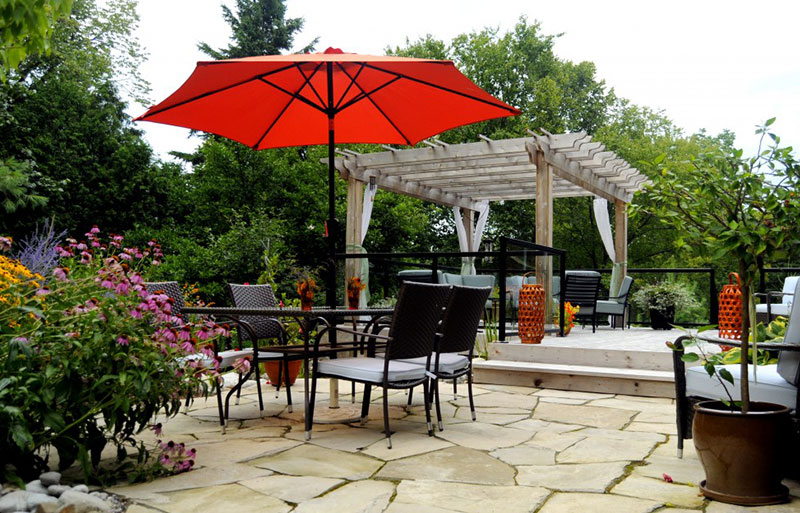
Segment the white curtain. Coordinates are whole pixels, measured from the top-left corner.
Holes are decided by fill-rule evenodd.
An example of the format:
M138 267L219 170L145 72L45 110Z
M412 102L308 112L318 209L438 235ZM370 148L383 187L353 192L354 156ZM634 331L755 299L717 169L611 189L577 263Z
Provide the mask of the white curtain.
M455 206L453 209L460 251L465 252L473 252L479 250L483 233L489 213L489 202L482 202L478 210L479 214L478 220L473 232L472 240L468 242L466 231L464 226L460 207ZM463 257L462 262L461 275L473 275L477 273L474 264L475 257Z
M613 237L607 205L607 200L600 198L595 198L593 202L593 209L600 236L606 251L613 264L609 290L610 296L616 296L619 292L623 278L622 268L624 263L620 262L616 262L616 256Z
M354 245L352 244L347 246L347 252L354 253L366 253L363 245L369 226L375 197L377 190L377 185L371 185L367 184L364 191L363 198L361 226L361 238L358 244ZM368 306L369 296L369 263L367 258L361 258L356 266L358 275L366 286L360 295L359 300L359 308L365 308Z

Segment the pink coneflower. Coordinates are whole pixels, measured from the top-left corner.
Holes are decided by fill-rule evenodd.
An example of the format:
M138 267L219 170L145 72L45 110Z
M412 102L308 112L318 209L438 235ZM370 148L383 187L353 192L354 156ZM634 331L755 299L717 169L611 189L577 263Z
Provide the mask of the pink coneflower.
M156 436L161 437L163 434L163 427L161 423L156 423L158 424L152 425L149 428L153 431Z
M100 285L101 287L109 289L113 289L114 288L114 284L112 280L108 278L104 278L101 282Z
M53 276L59 281L67 281L67 276L70 270L66 267L60 266L53 269Z
M90 233L92 234L96 234L100 233L100 231L97 225L95 225L90 229Z
M128 260L128 261L132 260L132 256L130 254L126 253L122 253L120 256L121 259Z
M195 348L191 341L187 340L182 343L181 346L184 352L189 353L193 353Z
M197 338L201 340L206 340L211 337L211 332L208 327L204 326L200 327L197 333Z
M184 327L183 326L178 334L178 339L181 340L190 340L191 336L191 331L189 327L185 326Z
M82 251L88 249L88 247L84 241L80 241L82 242L76 245L76 249Z
M130 282L135 285L139 285L139 284L143 283L143 281L142 276L138 273L134 273L130 278Z
M129 284L126 279L126 281L121 282L117 285L115 291L116 289L117 294L123 295L127 295L127 294L129 290Z
M233 367L234 371L240 374L244 374L250 371L251 365L249 359L245 358L238 358L234 363Z
M35 296L41 296L49 294L51 292L49 288L45 287L42 287L35 292Z
M132 317L136 319L142 319L142 313L140 308L138 307L135 308L129 312L131 316Z
M100 242L96 240L92 240L91 245L93 248L97 248L101 247L101 243Z
M116 341L119 345L124 346L128 346L129 344L129 340L126 336L122 335L118 337L117 337Z

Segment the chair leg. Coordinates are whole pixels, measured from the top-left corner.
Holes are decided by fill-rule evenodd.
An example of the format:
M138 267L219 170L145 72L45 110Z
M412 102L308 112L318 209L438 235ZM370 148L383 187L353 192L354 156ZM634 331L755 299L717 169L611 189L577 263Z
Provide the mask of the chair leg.
M469 402L472 420L476 422L476 415L473 397L472 385L473 381L472 376L471 362L470 365L469 371L467 374L468 392Z
M384 427L384 431L385 431L388 449L392 448L391 438L391 434L389 422L389 415L388 394L388 390L384 385L383 390L383 407ZM430 432L430 418L428 414L428 426Z
M257 391L259 400L259 407L261 412L263 412L264 408L262 393L261 385L260 372L259 366L257 360L251 363L256 368L254 369L257 387ZM239 388L239 394L241 390L241 384ZM238 403L238 395L237 397L237 405Z
M313 423L314 408L315 406L316 390L317 378L315 373L311 377L311 385L310 396L308 402L308 410L306 413L306 431L305 436L306 440L310 440ZM307 374L309 371L307 367L306 372ZM306 379L306 386L308 383Z
M433 380L432 386L435 398L435 402L437 418L437 425L439 432L443 431L443 426L441 410L440 403L440 397L439 392L438 379Z
M235 405L239 405L240 401L241 389L243 381L242 376L242 374L239 374L238 377L237 390L236 394Z
M356 389L356 384L353 380L353 382L351 382L351 403L353 404L355 403Z
M413 396L413 388L411 388L406 391L408 397L407 398L407 402L406 409L407 413L409 411L412 404Z
M361 414L360 423L362 426L366 424L369 410L371 390L371 385L366 383L365 382L362 404L362 410Z
M454 378L453 381L453 399L454 401L457 400L457 378Z
M284 371L285 379L285 384L287 399L287 408L289 413L293 413L293 407L291 393L291 386L289 382L290 381L289 376L289 362L288 358L284 358L284 363L285 373Z
M221 430L223 435L225 434L226 424L226 419L225 414L223 409L222 392L222 385L218 382L215 383L216 390L216 394L218 410Z
M278 367L278 376L277 383L272 384L275 386L275 398L278 399L279 397L279 391L281 386L286 378L284 378L284 368L283 361L280 361Z
M433 436L433 430L430 411L429 386L429 380L426 379L423 383L425 400L425 407L427 427L429 436ZM387 419L387 427L388 425L388 417Z

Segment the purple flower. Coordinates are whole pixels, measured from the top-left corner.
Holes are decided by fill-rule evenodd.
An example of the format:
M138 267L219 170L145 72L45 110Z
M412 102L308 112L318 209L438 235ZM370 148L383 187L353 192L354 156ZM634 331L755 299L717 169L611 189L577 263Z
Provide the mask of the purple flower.
M150 428L154 433L156 436L161 437L163 434L163 427L161 423L156 423L158 424L152 425L151 424Z
M200 327L197 333L197 338L201 340L206 340L211 337L211 332L208 327L204 326Z
M100 242L96 240L92 240L91 245L92 247L97 248L101 247L101 243Z
M95 234L101 233L97 225L94 225L90 231L90 233Z
M82 242L76 245L76 249L82 251L88 249L88 247L85 242L82 241Z
M144 281L139 273L134 273L130 278L130 282L135 285L140 285Z
M35 292L35 296L41 296L49 294L51 292L49 288L45 287L42 287Z
M186 340L188 341L184 341L181 345L181 347L185 353L193 353L195 348L191 341Z
M238 358L234 363L233 367L234 371L240 374L244 374L249 372L251 365L249 359L245 358Z
M116 292L121 295L127 295L127 294L129 290L129 284L126 279L126 281L119 282L116 287Z
M126 253L122 253L120 256L121 259L126 260L132 260L132 256Z
M53 274L55 278L59 281L67 281L67 276L70 270L66 267L57 267L53 270Z
M101 281L100 285L101 287L109 289L113 289L114 287L114 283L109 278L105 278Z
M141 310L139 307L135 308L129 312L131 316L132 317L136 319L142 319L142 315Z
M129 344L129 340L126 336L122 335L118 337L117 337L116 341L119 345L124 346L128 346Z
M185 326L183 327L182 327L178 335L178 339L181 340L190 340L191 336L191 331L189 327Z

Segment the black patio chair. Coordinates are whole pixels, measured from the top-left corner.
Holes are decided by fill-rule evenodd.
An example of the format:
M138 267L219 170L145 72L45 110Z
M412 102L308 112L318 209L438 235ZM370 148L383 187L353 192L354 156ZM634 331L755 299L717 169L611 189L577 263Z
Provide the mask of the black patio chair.
M567 271L564 286L564 301L569 303L573 306L580 306L579 311L576 315L577 319L581 320L584 327L587 319L591 321L593 334L595 332L597 321L597 302L599 291L601 277L599 273L590 271L581 272L575 271Z
M454 286L446 307L429 368L436 377L432 388L435 398L438 429L443 430L438 383L442 379L453 379L454 393L456 393L457 378L467 375L469 401L472 420L476 420L472 388L472 363L478 326L483 313L484 303L493 289L489 287L476 287ZM406 359L402 361L424 365L426 360L421 357L414 359ZM409 390L408 405L412 400L412 391Z
M428 434L432 436L433 432L430 415L428 372L436 334L443 308L447 302L452 286L410 282L404 282L401 287L388 335L366 334L372 346L378 341L385 341L385 352L382 358L375 357L374 349L370 349L366 357L337 358L319 361L319 335L315 339L311 393L308 415L313 425L316 385L318 377L327 377L347 380L364 384L361 418L362 426L366 421L369 409L371 386L383 387L383 405L384 427L388 446L391 450L391 434L389 420L388 389L408 389L423 384ZM400 361L422 357L426 363L422 365ZM337 331L362 335L356 331L336 326Z
M287 340L285 327L279 319L265 316L241 316L238 321L240 325L245 325L247 329L237 329L237 335L242 346L245 342L251 342L254 350L258 350L258 342L262 340L274 340L281 344L285 344ZM277 301L271 286L267 284L252 285L234 284L229 283L228 286L233 305L237 308L277 308ZM261 394L259 362L280 361L277 383L272 383L277 397L282 384L286 384L287 405L289 413L293 411L291 388L288 378L290 360L303 360L302 354L291 355L277 352L263 351L259 350L252 360L256 379L261 409L263 409L263 401ZM237 393L237 402L241 387Z

